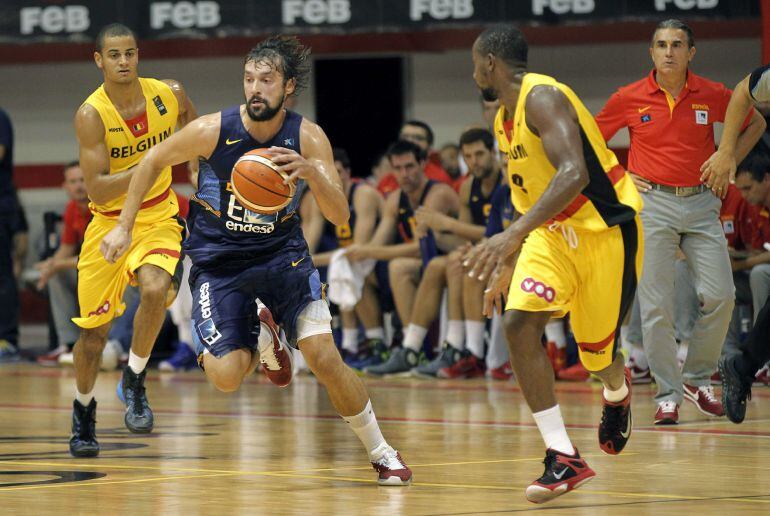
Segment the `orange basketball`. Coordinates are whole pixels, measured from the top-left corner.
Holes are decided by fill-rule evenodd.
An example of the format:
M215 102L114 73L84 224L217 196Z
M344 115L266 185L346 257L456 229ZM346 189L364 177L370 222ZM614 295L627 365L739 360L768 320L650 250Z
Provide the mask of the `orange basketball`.
M259 214L274 214L286 206L294 196L295 188L294 183L286 184L282 182L289 176L278 169L278 165L274 163L266 149L256 149L246 153L238 159L233 168L231 176L231 185L236 199L246 208Z

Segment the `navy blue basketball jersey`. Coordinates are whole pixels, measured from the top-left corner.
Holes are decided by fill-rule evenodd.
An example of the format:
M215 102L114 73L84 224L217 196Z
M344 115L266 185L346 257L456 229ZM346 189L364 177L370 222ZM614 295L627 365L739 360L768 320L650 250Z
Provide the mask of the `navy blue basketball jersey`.
M492 199L495 193L498 189L500 185L502 174L500 174L497 182L488 196L484 196L482 189L482 180L472 177L471 189L469 201L469 207L471 212L473 224L486 226L491 208Z
M307 246L301 231L297 210L305 187L304 179L297 182L295 194L290 203L276 214L266 215L253 212L242 206L234 196L230 183L232 170L237 160L248 151L275 146L289 148L301 154L300 130L302 116L287 109L283 124L274 137L264 143L254 140L241 121L240 106L234 106L221 112L221 128L216 147L209 158L201 163L198 179L198 190L191 199L188 223L190 235L183 246L197 267L216 266L230 266L237 267L244 262L266 261L273 253L300 249Z
M404 242L408 243L413 241L414 237L414 230L416 223L414 216L414 208L412 207L407 195L401 189L400 194L398 212L398 234L400 238L399 242ZM428 180L426 185L419 200L418 207L423 205L429 191L436 181Z
M498 187L493 195L490 214L486 226L485 237L488 238L507 229L513 220L515 213L512 203L510 191L510 187L507 182Z

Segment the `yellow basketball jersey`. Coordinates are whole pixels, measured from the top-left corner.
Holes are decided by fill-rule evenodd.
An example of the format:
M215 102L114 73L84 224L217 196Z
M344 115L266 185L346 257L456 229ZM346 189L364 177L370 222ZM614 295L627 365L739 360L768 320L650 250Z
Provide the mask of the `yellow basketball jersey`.
M89 96L85 102L97 109L105 128L105 144L109 154L110 174L125 170L137 164L150 148L172 135L177 124L178 110L178 102L171 88L165 83L156 79L138 78L146 101L145 115L128 121L124 120L112 103L102 85ZM170 190L171 178L171 168L166 166L145 198L137 219L141 220L169 218L179 212L175 196ZM123 195L104 204L90 203L93 212L108 216L118 216L127 196Z
M540 85L548 85L559 89L568 99L577 113L584 153L590 180L588 185L569 206L554 218L579 230L598 231L632 220L642 206L642 200L630 177L619 164L613 152L608 149L593 117L573 91L567 86L548 76L528 72L524 77L512 120L502 105L495 118L494 127L500 150L508 155L508 176L513 204L518 213L526 213L542 195L556 173L556 169L546 155L540 138L527 127L525 112L526 97L533 88Z

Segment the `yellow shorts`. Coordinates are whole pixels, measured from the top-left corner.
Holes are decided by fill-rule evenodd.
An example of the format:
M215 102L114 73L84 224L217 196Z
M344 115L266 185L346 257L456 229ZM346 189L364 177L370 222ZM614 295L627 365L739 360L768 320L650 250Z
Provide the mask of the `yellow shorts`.
M552 311L554 317L562 317L569 312L571 326L578 345L580 360L589 371L599 371L610 365L615 358L619 337L619 328L632 302L642 267L643 243L641 220L637 216L634 220L601 232L574 232L569 226L542 227L535 230L527 237L516 265L505 308L534 312Z
M157 266L173 275L180 256L182 235L180 223L174 218L166 218L156 222L148 223L137 222L132 233L132 242L129 250L113 264L106 262L99 247L103 238L117 224L117 218L110 218L96 214L87 227L78 263L78 293L81 317L72 319L74 323L83 328L95 328L103 325L122 314L125 309L125 305L122 300L125 289L130 283L135 284L134 272L143 265L150 264Z

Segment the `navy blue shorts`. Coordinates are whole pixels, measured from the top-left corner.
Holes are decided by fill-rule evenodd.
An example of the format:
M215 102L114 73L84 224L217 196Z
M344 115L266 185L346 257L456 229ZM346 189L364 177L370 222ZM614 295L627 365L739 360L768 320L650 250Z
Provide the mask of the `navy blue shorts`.
M266 262L236 271L203 270L193 265L190 276L190 284L193 297L192 322L194 340L200 354L205 346L215 357L219 358L236 349L245 348L256 350L260 327L256 301L257 297L271 310L274 319L284 330L291 345L296 347L296 322L299 315L309 303L323 298L323 289L318 273L306 249L299 251L288 251L276 255Z

